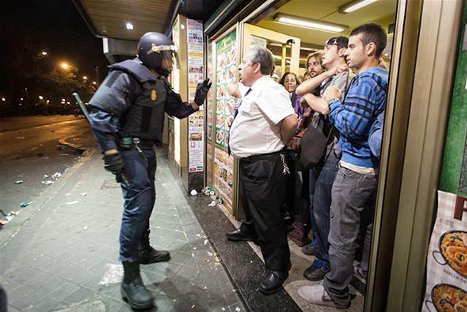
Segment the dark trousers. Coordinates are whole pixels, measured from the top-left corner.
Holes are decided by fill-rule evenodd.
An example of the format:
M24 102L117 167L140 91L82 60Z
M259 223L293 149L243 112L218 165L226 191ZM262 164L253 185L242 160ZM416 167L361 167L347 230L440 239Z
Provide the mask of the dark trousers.
M121 185L124 201L124 205L120 235L120 261L134 261L138 259L138 251L144 247L149 245L149 221L155 202L155 185L156 159L155 153L153 148L146 147L139 151L134 147L120 152L125 165L126 174L129 180L129 186L122 182Z
M333 183L335 179L338 169L338 164L339 160L333 151L331 151L324 164L316 180L313 198L313 214L315 225L313 237L317 240L316 251L316 258L324 261L329 262L329 254L328 256L329 246L328 237L330 229L331 192Z
M256 234L256 243L260 246L266 269L272 271L278 271L287 272L290 259L290 252L287 239L287 230L284 221L281 207L286 188L286 177L283 171L285 159L284 160L283 152L253 156L240 159L240 195L246 215L246 219L253 222L243 223L242 226L248 227L248 231Z

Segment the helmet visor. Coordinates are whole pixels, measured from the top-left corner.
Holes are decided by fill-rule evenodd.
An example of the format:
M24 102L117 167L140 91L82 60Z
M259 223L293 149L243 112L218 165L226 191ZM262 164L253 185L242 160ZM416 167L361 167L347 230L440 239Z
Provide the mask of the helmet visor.
M174 50L162 50L160 53L163 60L170 60L172 63L174 68L180 69L180 62L178 57L178 53Z
M159 53L161 56L162 60L168 60L172 62L172 66L178 68L180 68L180 64L177 53L176 48L174 45L162 45L156 46L158 45L153 44L151 48L148 52L148 54L155 53Z

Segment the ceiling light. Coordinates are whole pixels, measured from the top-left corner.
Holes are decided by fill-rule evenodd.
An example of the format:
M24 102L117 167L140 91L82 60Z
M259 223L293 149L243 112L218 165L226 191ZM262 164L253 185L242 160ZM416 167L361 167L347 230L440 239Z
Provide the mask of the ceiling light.
M129 30L133 30L134 27L132 23L128 22L126 24L126 29Z
M357 1L353 1L343 6L339 7L338 12L342 14L345 14L353 12L358 10L372 3L378 1L376 0L355 0Z
M286 24L307 28L331 32L342 32L348 28L348 26L333 23L329 23L315 20L309 19L278 13L273 18L275 21Z

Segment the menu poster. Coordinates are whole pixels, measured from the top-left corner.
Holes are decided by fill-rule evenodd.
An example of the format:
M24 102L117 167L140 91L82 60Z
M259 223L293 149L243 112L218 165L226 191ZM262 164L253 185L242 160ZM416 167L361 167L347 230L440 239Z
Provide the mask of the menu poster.
M228 153L218 148L215 148L214 163L214 185L216 189L220 194L226 203L230 206L232 206L233 192L233 157L228 155Z
M203 40L203 24L195 20L187 19L187 34L188 76L188 98L190 99L194 98L197 84L204 79L203 56L203 49L204 45ZM203 106L201 106L199 111L193 114L188 117L188 144L189 166L189 172L202 172L204 169L204 115Z
M236 81L237 61L236 48L236 32L233 31L217 42L217 53L216 72L217 76L216 91L216 106L215 129L215 145L226 151L228 146L230 126L232 124L234 117L234 108L237 100L227 93L227 86Z
M467 199L452 193L438 191L438 211L436 220L431 238L427 260L427 284L422 311L430 312L439 311L467 311L467 215L466 210Z

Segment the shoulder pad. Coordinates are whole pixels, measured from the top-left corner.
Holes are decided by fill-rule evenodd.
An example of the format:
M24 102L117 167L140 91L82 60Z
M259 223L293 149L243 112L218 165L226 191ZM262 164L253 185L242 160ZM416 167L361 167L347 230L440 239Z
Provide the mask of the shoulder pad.
M150 81L156 81L157 77L155 74L150 71L147 67L140 63L134 60L127 60L122 62L117 63L110 66L110 71L119 70L130 74L137 79L140 83L144 83Z

